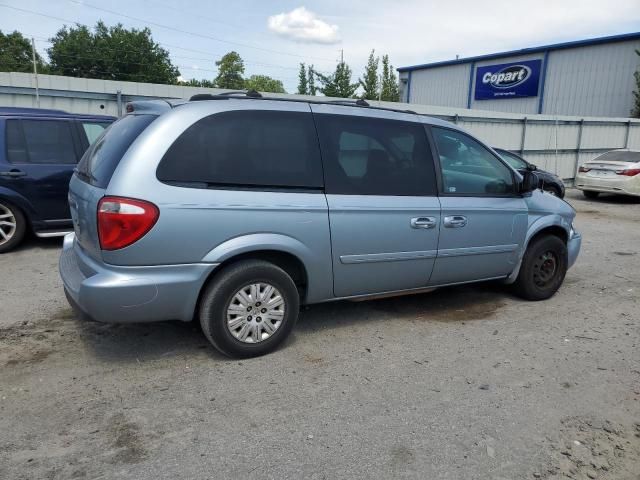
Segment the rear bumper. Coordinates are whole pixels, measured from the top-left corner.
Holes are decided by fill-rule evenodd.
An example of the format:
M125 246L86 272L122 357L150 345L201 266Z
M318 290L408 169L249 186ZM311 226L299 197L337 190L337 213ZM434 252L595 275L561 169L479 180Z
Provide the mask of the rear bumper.
M634 177L617 176L610 178L605 178L589 177L585 175L576 176L574 184L577 189L598 192L640 196L640 176Z
M59 270L70 305L84 315L101 322L118 323L176 320L189 321L193 318L199 293L210 272L214 270L217 264L190 264L159 266L134 266L126 267L109 265L95 260L88 256L75 241L75 234L71 233L65 237L62 251L59 262Z

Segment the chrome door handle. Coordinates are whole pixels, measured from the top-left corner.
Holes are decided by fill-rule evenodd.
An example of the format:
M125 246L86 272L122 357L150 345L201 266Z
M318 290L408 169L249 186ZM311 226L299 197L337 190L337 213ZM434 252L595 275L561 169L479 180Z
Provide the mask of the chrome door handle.
M16 169L13 169L9 171L4 171L0 172L0 176L4 177L15 178L22 177L28 175L24 172Z
M467 217L460 215L455 215L451 216L444 216L443 223L444 227L451 228L459 228L463 227L467 225Z
M435 227L437 223L435 217L413 217L410 222L411 227L417 229L430 229Z

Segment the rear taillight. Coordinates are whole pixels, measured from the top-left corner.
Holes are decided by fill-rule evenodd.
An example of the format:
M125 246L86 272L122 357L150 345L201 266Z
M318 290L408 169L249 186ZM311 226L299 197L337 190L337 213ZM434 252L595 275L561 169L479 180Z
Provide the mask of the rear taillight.
M98 205L97 222L100 245L102 250L114 250L123 248L134 243L144 236L155 224L159 217L159 209L153 204L146 201L121 197L106 196L101 199Z
M589 172L591 169L584 166L580 166L578 170L579 172L584 173Z
M636 168L634 169L625 169L616 171L616 174L620 175L629 176L634 176L640 174L640 168Z

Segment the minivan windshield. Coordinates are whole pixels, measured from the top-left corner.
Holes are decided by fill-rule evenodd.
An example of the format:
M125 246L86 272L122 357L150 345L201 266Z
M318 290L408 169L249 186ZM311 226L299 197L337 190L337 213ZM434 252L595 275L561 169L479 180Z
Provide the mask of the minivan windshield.
M621 151L611 151L604 154L594 159L594 161L620 161L632 163L640 162L640 152L619 150Z
M508 151L499 149L494 150L512 167L516 169L526 169L527 165L525 161Z
M106 188L119 162L133 142L157 116L153 115L127 115L111 125L101 134L83 156L77 168L78 177L99 188Z

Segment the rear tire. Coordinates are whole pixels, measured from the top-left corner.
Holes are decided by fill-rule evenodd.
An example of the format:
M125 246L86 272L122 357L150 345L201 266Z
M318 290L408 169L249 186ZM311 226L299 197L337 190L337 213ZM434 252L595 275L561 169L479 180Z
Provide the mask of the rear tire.
M26 219L21 210L3 199L0 199L0 253L4 253L9 251L16 247L23 239L27 229Z
M583 194L586 198L590 199L594 199L598 197L600 193L600 192L595 191L583 190Z
M566 274L568 263L567 249L565 243L558 237L554 235L546 235L535 239L530 243L524 256L518 276L513 286L515 294L525 299L535 301L548 299L555 294L563 282Z
M224 354L231 357L254 357L272 352L288 337L298 318L300 298L295 283L285 271L273 264L262 260L246 260L231 265L223 269L206 288L203 294L199 311L199 318L204 334L214 347Z

